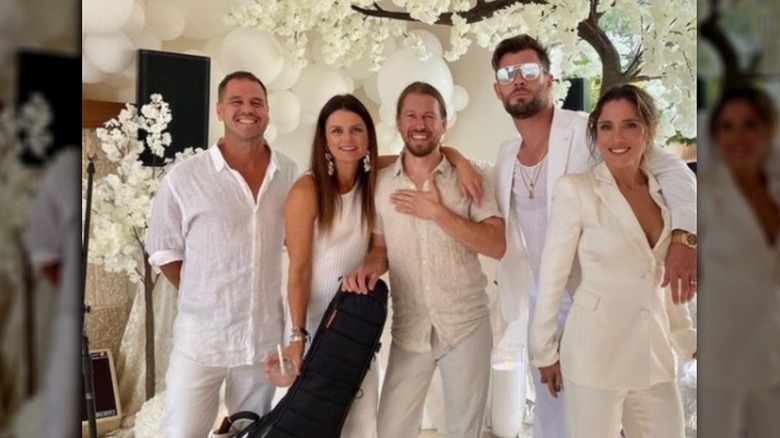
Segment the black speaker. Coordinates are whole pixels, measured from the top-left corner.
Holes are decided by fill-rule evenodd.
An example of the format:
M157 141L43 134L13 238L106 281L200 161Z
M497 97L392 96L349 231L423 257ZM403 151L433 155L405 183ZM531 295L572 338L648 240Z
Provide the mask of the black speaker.
M584 78L572 78L567 79L571 84L567 96L562 105L562 108L577 111L586 111L587 97L588 96L587 83Z
M41 93L51 110L53 117L48 129L52 137L52 142L45 152L45 156L39 158L29 149L24 149L20 158L23 163L30 165L39 165L65 147L81 147L81 113L73 108L79 108L81 99L81 61L79 56L36 50L20 50L17 54L17 83L16 104L17 112L36 93Z
M171 111L172 119L167 129L172 138L171 144L166 148L165 157L169 158L189 147L206 148L208 139L209 113L210 57L141 49L138 52L137 94L137 104L139 108L151 101L151 94L160 93L164 101L168 103ZM163 165L162 160L152 154L150 150L145 150L141 156L142 162L147 165Z
M93 387L97 424L99 435L118 428L122 418L122 414L115 368L110 350L103 349L90 352L92 362L93 380ZM82 436L88 436L88 425L86 409L86 398L82 384L81 406Z

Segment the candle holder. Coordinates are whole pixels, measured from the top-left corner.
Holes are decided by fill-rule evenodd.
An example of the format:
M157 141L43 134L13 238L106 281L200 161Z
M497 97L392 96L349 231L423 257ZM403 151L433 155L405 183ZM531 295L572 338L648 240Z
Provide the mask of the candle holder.
M491 419L491 434L497 438L517 438L520 432L523 424L526 402L526 370L525 347L521 344L508 344L499 344L492 354L491 377L491 399L490 403Z

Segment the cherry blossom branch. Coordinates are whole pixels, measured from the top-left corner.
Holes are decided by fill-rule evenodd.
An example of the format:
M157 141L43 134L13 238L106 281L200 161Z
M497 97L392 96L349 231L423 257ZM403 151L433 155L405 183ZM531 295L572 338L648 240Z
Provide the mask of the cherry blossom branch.
M456 13L464 18L468 24L479 22L490 18L497 12L505 8L518 4L540 4L545 5L549 2L545 0L495 0L491 2L487 2L483 0L478 0L472 8L467 11ZM367 16L379 18L386 18L396 20L415 22L420 21L413 18L410 13L403 11L392 11L384 9L374 1L373 8L365 8L353 5L352 9L357 12ZM452 26L454 12L448 12L440 15L434 24Z

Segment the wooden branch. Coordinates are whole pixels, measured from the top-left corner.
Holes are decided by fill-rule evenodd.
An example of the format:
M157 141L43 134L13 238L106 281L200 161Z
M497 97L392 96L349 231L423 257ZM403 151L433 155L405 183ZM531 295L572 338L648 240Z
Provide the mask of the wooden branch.
M495 0L491 2L487 2L483 0L478 0L473 8L457 14L465 18L468 24L479 22L492 17L496 12L516 4L548 4L547 0ZM375 2L372 9L355 6L350 7L355 11L366 16L380 18L386 18L396 20L415 22L420 22L411 17L410 13L403 11L392 11L384 9ZM434 24L452 26L453 22L452 18L455 13L451 12L447 12L440 15Z
M597 12L598 4L598 0L592 0L589 15L586 19L579 23L577 28L579 37L592 46L599 56L602 64L602 81L600 95L609 89L625 82L625 78L620 66L620 57L614 45L606 34L599 26L599 20L603 14Z

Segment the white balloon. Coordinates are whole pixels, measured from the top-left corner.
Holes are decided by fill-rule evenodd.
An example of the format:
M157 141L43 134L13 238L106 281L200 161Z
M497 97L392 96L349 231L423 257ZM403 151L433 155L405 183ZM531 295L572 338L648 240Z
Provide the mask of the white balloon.
M82 56L82 83L87 84L95 84L103 82L106 79L107 75L91 63L86 56Z
M338 71L330 67L318 64L309 64L303 71L300 78L291 91L298 97L301 104L302 111L313 115L317 115L328 100L335 95L340 94L344 94L348 92L347 85L344 80L343 75Z
M130 79L135 80L137 76L137 57L134 57L129 67L128 67L120 74L124 77Z
M105 36L101 35L89 35L85 36L83 46L83 56L86 56L93 65L105 73L120 73L131 65L135 54L135 49L132 43L128 37L121 33L114 34Z
M403 148L403 142L397 130L394 126L389 126L383 122L376 123L377 138L380 154L390 154L392 155L399 154Z
M141 32L146 27L146 16L145 9L138 0L133 2L133 8L130 17L122 28L122 31L127 35L134 36Z
M112 34L118 31L123 27L130 17L132 13L134 0L81 0L82 26L82 34L98 34L103 35Z
M438 38L434 34L429 31L422 29L414 29L408 33L416 35L422 39L423 44L429 52L431 56L436 57L442 57L443 53L443 49L441 44Z
M272 122L270 122L264 134L264 138L268 143L272 143L276 140L278 133L278 131L276 125Z
M379 114L381 122L393 127L396 126L396 104L385 103L380 105L379 110Z
M146 29L163 41L173 40L181 36L184 30L185 24L185 17L177 5L167 0L150 0L146 5Z
M301 69L297 67L291 59L285 56L283 59L283 63L282 68L276 79L267 84L267 87L271 90L284 90L292 88L293 86L299 79L301 74Z
M158 50L162 50L162 43L160 39L147 30L144 30L132 38L133 43L137 49Z
M173 0L181 10L185 18L185 25L183 33L184 37L203 40L207 40L222 36L232 29L225 23L224 18L229 13L231 2L225 1L203 0Z
M424 61L419 60L411 48L402 48L390 56L385 62L378 73L377 82L381 102L395 104L402 90L411 83L417 81L426 82L435 87L441 94L445 102L451 100L453 91L453 84L452 75L447 65L442 58L433 56Z
M454 111L450 111L452 112L448 112L447 123L447 128L448 132L452 127L454 127L457 121L457 113Z
M265 83L269 83L276 79L283 66L282 48L273 35L267 32L245 27L240 27L233 30L225 36L222 42L220 54L221 65L226 72L231 72L241 70L252 72Z
M367 78L363 82L363 89L367 97L373 102L378 105L382 103L380 95L378 89L378 85L377 74L373 74Z
M466 108L469 102L469 95L467 90L463 86L459 85L454 85L453 90L453 94L451 103L455 111L461 111Z
M345 83L347 86L347 93L353 93L355 89L355 82L352 78L348 73L342 69L338 71L341 73L341 74Z
M294 130L298 125L300 118L301 106L297 96L295 96L292 92L285 90L271 92L268 97L270 116L280 133L285 134Z
M301 111L299 121L299 125L298 129L307 128L311 126L316 124L318 116L318 114L316 114L304 111Z

